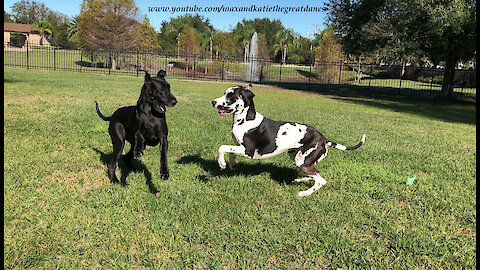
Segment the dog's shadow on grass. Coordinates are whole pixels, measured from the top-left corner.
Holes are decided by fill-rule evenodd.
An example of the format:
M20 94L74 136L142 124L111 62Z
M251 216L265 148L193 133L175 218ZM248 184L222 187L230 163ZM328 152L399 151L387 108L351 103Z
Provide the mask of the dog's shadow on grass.
M205 183L209 182L211 177L216 177L220 176L227 177L239 175L246 176L252 176L259 175L265 172L269 173L273 180L280 184L291 184L295 178L299 177L299 172L296 168L280 167L273 164L265 163L252 164L237 162L235 171L232 171L227 164L227 169L221 170L218 164L217 160L208 160L203 158L198 155L189 155L181 158L176 162L180 164L197 164L209 175L201 175L197 176L197 179Z
M143 172L145 176L147 185L150 193L155 194L159 191L153 183L152 180L152 176L150 172L142 162L136 159L132 159L132 164L133 169L130 169L125 163L123 159L123 154L117 165L117 167L120 171L121 174L120 183L123 187L127 185L126 179L131 172ZM112 161L113 157L113 153L106 154L101 151L97 149L92 147L92 149L100 155L100 161L107 166Z

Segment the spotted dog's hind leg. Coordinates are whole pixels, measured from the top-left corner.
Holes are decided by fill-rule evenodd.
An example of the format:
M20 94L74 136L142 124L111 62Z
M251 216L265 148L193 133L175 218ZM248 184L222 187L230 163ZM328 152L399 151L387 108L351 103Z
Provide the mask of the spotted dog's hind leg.
M301 183L308 182L314 179L311 177L304 177L302 178L298 178L292 181L294 183Z
M314 164L307 167L308 166L302 166L301 165L300 170L306 174L314 180L314 185L307 190L305 191L299 192L297 195L301 197L310 195L321 187L326 184L326 180L322 177L320 176L319 171L315 169L315 164Z
M313 178L309 176L308 177L298 178L292 181L292 183L299 183L311 181ZM290 149L288 152L288 154L292 160L295 160L295 158L297 154L299 151L299 149Z
M295 151L290 150L289 153L290 157L295 160L296 165L298 166L301 171L308 176L304 178L297 179L293 182L304 182L308 180L314 180L314 185L307 190L298 193L299 196L306 196L310 195L321 187L326 184L326 180L322 177L320 175L319 171L315 167L316 163L323 159L326 155L328 151L325 145L320 142L316 142L313 146L313 143L306 145Z

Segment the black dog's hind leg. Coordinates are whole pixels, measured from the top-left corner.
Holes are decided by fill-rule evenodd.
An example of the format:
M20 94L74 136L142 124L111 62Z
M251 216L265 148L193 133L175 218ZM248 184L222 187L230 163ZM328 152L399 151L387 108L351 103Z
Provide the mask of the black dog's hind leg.
M132 162L134 156L133 155L133 150L134 148L132 144L129 151L126 155L124 155L123 159L125 163L128 167L130 170L134 170L134 168Z
M159 146L161 154L160 165L160 175L161 179L166 180L170 179L169 178L169 171L167 161L168 142L167 137L166 135L163 135Z
M112 160L108 166L108 176L111 182L114 183L118 183L120 182L117 177L115 173L116 168L119 160L123 151L123 150L125 143L125 130L122 125L118 125L116 126L110 126L109 128L109 132L112 140L113 150L113 155Z
M140 131L139 129L135 134L135 141L133 153L135 157L141 157L144 153L145 145L145 141L144 137Z

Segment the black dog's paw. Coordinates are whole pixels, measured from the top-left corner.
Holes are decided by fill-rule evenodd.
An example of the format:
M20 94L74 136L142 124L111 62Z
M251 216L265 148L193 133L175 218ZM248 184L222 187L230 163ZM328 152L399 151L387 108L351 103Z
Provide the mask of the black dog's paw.
M160 178L163 180L168 180L169 178L169 172L168 171L166 172L165 173L163 172L160 173Z
M142 157L144 153L144 151L142 150L134 150L133 152L135 157L138 158Z
M115 179L111 179L111 183L114 184L120 184L120 182L116 177Z

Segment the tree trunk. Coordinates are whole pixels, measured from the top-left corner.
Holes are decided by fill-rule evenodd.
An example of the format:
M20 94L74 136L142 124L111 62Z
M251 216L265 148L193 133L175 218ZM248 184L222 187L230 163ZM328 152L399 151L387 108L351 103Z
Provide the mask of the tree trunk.
M210 39L209 43L210 51L210 59L213 60L213 40L211 36Z
M406 60L402 59L401 61L402 67L401 71L400 78L404 78L405 73L406 69Z
M112 70L116 70L116 60L115 55L112 55L111 58L111 68Z
M443 97L450 98L448 99L453 98L454 81L455 77L455 68L458 60L458 56L454 53L450 53L452 54L447 55L445 67L444 76L442 84L441 94Z
M249 49L249 44L248 40L245 44L244 55L244 62L247 62L248 61Z

